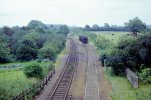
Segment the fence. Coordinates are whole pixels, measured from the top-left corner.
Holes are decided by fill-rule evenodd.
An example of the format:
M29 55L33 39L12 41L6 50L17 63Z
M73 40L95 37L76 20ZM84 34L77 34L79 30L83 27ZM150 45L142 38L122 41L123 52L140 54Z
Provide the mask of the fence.
M5 66L0 66L0 70L4 70L13 69L18 69L23 67L19 64L16 65L15 65L7 66L9 65Z
M138 76L128 68L126 68L126 74L127 78L130 82L131 84L134 88L138 88Z
M12 100L27 100L25 99L29 100L27 99L30 98L33 96L38 95L41 90L44 89L44 85L45 87L48 83L49 80L50 82L50 77L51 79L54 73L55 75L55 68L52 68L54 69L49 72L49 73L42 81L38 82L34 85L32 85L34 86L29 88L29 89L23 91L16 96L11 99Z

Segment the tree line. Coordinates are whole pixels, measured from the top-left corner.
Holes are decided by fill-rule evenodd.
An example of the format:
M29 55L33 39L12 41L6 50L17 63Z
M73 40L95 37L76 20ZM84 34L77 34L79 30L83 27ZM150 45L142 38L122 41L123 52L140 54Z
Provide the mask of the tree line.
M42 59L47 58L51 60L55 60L57 56L58 53L64 48L66 40L67 33L69 33L69 28L65 25L47 25L41 22L36 20L31 20L27 26L18 27L20 26L9 27L5 26L1 28L0 29L0 63L12 62L19 61L26 61L38 59Z
M83 29L87 31L123 31L124 33L124 31L128 32L132 32L132 35L135 35L136 37L137 33L144 31L144 32L151 31L150 25L148 25L148 26L137 17L136 17L132 19L127 22L124 23L124 26L111 25L107 23L104 23L104 26L100 26L96 24L95 23L92 27L88 25L85 25L85 27Z

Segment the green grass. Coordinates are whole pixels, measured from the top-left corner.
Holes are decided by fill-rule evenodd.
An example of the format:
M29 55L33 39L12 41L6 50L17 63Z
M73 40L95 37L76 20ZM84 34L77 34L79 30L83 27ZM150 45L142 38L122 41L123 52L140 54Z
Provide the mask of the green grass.
M26 78L22 70L8 70L6 71L0 71L0 81L3 80L13 80L22 79L26 79Z
M27 79L24 74L22 70L8 70L6 71L0 71L0 97L3 96L7 98L9 98L16 95L22 91L29 88L34 84L38 81L37 80L33 78L34 79Z
M20 65L24 65L30 63L28 62L10 62L12 63L8 63L0 64L0 66L7 66L18 65L19 64Z
M113 91L112 90L111 96L113 100L151 100L151 85L147 85L141 84L140 83L139 88L135 89L131 86L128 80L124 77L113 76L109 73L111 73L111 68L109 68L106 72L106 78L111 82Z
M110 31L112 32L104 31L100 31L102 32L92 32L99 36L105 37L107 39L111 41L115 44L118 44L120 40L126 37L132 37L130 36L126 35L130 33L126 32L114 32ZM112 35L113 34L115 35Z

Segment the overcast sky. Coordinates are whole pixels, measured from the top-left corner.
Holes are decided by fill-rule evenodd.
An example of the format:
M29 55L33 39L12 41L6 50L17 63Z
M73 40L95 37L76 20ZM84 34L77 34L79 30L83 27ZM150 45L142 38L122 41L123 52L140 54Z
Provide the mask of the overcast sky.
M124 22L137 16L138 17L143 21L148 24L151 24L151 0L0 0L0 26L5 26L5 25L9 26L13 26L20 25L18 26L27 25L30 20L39 20L47 24L65 24L70 25L85 26L83 25L88 24L92 25L95 24L102 25L106 22L112 24L122 25Z

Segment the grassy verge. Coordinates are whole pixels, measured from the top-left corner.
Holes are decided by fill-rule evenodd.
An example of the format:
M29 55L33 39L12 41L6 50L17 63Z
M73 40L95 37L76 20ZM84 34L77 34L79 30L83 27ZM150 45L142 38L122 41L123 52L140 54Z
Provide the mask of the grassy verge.
M24 65L30 63L28 62L12 62L10 63L0 64L0 66L7 66L20 65Z
M33 86L33 84L37 83L38 80L34 78L29 78L31 79L26 78L26 77L23 72L23 68L19 68L21 69L14 69L0 70L0 100L5 97L6 100L8 99L8 100L12 97L17 95L17 94L21 93L21 91L28 89ZM45 61L38 62L43 69L44 71L44 76L46 76L51 68L53 64L54 63L48 60L43 60ZM10 66L19 64L23 67L30 63L34 62L36 61L31 61L29 62L18 62L14 63L0 64L2 66L8 66L8 65ZM66 49L64 49L61 54L59 54L57 58L61 59L64 55L66 53ZM61 63L60 60L58 60L55 62L55 66L57 66Z
M111 82L112 86L112 90L113 90L111 94L112 99L115 100L151 100L151 84L148 85L140 84L139 87L140 88L134 89L132 87L125 77L121 77L113 76L111 74L111 68L110 68L107 70L104 69L105 72L106 70L105 74L106 72L106 78Z
M0 97L10 98L11 97L16 95L22 91L30 87L35 83L38 81L35 79L27 79L24 74L22 70L8 70L6 71L1 71L0 74Z

